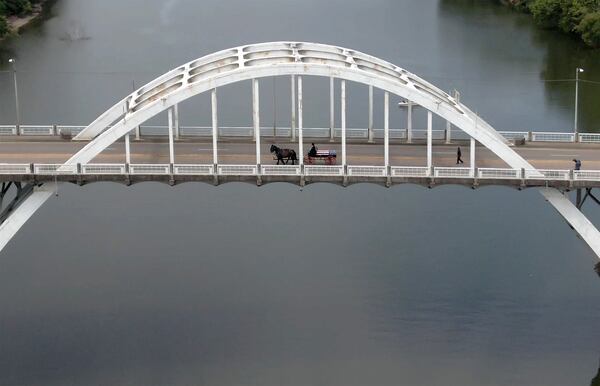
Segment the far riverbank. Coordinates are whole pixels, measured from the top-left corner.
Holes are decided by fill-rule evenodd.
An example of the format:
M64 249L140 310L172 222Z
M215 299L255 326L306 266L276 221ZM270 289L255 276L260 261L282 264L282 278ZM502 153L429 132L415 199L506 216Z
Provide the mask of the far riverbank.
M6 17L6 19L8 30L6 34L0 37L0 42L1 42L11 36L19 35L23 29L29 26L38 20L43 16L54 1L50 0L41 0L36 3L31 5L32 9L31 12L23 16L17 16L15 15Z

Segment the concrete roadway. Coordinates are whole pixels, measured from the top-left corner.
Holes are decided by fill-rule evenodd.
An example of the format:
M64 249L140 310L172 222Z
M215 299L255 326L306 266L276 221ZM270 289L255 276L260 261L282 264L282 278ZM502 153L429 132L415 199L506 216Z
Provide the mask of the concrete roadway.
M600 145L592 144L546 143L528 143L527 145L513 148L537 168L546 169L573 169L572 158L582 159L584 169L600 170ZM63 163L86 144L81 142L21 138L17 140L6 139L0 143L0 163ZM193 141L183 140L175 143L176 163L212 164L212 142L204 140ZM169 163L167 141L143 140L131 142L132 163ZM250 142L234 141L228 140L219 143L219 164L255 164L255 144ZM390 149L390 161L392 166L426 166L426 144L391 144ZM348 165L383 165L383 144L349 143L347 147ZM457 145L433 144L434 166L456 166L456 155ZM117 142L94 159L93 163L125 163L124 142ZM476 167L508 167L505 163L484 147L478 146L476 150ZM262 140L262 164L274 164L269 148L272 140ZM319 149L333 149L338 151L338 164L341 163L341 144L325 142L316 144ZM469 143L460 143L465 167L469 165ZM298 150L297 144L279 142L278 146ZM310 147L310 142L304 145L305 154Z

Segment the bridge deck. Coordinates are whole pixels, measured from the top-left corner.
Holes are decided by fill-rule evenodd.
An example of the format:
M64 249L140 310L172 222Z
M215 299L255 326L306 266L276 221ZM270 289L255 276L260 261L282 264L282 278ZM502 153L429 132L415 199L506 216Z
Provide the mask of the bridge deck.
M527 145L512 148L538 169L571 169L573 165L572 158L582 159L584 169L600 170L600 144L560 143L528 143ZM27 140L6 140L0 142L0 163L63 163L86 144L81 142L35 139ZM131 162L155 164L169 163L169 150L167 140L131 141ZM202 140L186 140L176 142L175 149L176 163L191 164L212 164L212 145L210 141ZM245 140L220 142L218 148L219 164L256 164L255 144ZM395 166L426 166L426 144L390 144L390 165ZM349 143L347 149L348 165L383 165L383 144ZM449 167L456 166L456 153L457 145L435 144L433 148L433 165L440 167ZM125 163L125 147L123 142L117 142L93 160L94 163ZM486 168L507 168L506 164L486 148L478 146L476 153L476 166ZM269 150L272 141L263 141L261 163L265 165L274 163ZM336 150L341 154L341 145L337 143L316 143L319 148ZM470 164L468 144L460 144L465 167ZM298 150L297 143L276 142L279 146ZM309 149L308 142L304 148Z

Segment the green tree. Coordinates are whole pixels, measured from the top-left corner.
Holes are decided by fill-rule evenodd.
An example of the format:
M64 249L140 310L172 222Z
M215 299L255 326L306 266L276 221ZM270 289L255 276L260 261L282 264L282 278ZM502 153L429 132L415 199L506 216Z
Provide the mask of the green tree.
M2 37L6 35L9 31L9 27L6 18L2 15L0 15L0 37Z
M593 47L600 48L600 11L596 11L598 12L591 13L585 16L577 28L577 32L581 34L582 38L586 44Z
M528 6L536 22L540 25L546 28L551 28L555 27L560 23L563 9L562 4L565 0L535 0Z

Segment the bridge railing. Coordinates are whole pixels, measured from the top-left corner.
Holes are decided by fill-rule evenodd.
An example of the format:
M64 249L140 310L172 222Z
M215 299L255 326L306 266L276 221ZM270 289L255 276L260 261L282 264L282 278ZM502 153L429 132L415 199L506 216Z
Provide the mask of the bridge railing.
M508 141L521 140L536 142L554 142L571 143L575 142L590 143L600 143L600 133L588 133L525 131L498 131ZM74 136L81 132L86 126L82 125L20 125L19 134L26 136L55 136L68 134ZM218 128L218 137L245 138L252 138L255 130L250 126L224 126ZM432 130L432 139L436 141L451 140L469 140L469 136L461 130L455 128L450 130L438 129ZM180 126L180 136L208 138L212 137L212 126ZM290 138L293 130L289 127L260 127L261 137ZM303 128L303 136L307 139L322 139L331 137L331 128L317 127L315 128ZM140 127L140 135L163 136L168 135L168 127L157 125L145 125ZM346 128L347 139L364 140L369 139L369 130L365 128ZM395 128L390 128L389 135L391 140L408 140L408 135L407 129ZM8 136L17 135L17 129L15 125L0 125L0 136ZM426 140L427 130L420 128L416 128L412 130L412 140ZM384 139L384 130L380 128L373 128L373 139ZM333 138L341 138L341 128L334 128ZM296 139L299 134L299 129L295 128Z
M105 164L85 164L81 165L47 164L6 163L0 165L0 175L21 176L34 176L93 175L132 175L165 176L173 175L186 176L257 176L336 177L397 178L420 179L424 178L457 179L465 181L478 179L487 180L526 180L549 181L600 181L600 170L533 169L489 168L441 167L393 166L389 167L372 165L349 165L345 167L341 165L271 165L242 165L222 164L218 165L202 164Z

